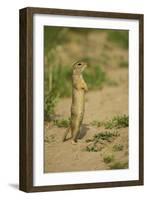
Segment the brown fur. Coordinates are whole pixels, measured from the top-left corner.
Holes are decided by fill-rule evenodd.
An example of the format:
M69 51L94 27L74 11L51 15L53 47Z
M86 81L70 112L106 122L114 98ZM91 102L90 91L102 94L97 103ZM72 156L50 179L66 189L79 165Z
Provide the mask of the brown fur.
M77 141L78 136L80 132L80 128L83 120L85 107L85 92L88 91L87 85L84 80L82 74L83 71L87 65L86 63L82 62L78 62L73 65L72 83L72 97L71 114L71 122L70 126L65 133L64 138L63 136L63 141L67 140L66 139L66 137L70 130L71 134L71 136L73 140L73 143L76 143Z

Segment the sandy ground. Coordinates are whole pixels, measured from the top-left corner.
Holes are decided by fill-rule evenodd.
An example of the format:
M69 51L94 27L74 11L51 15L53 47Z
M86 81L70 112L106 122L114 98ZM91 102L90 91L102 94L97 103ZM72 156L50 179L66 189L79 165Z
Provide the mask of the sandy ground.
M104 148L100 151L96 152L89 152L85 150L87 145L86 140L92 138L93 135L99 132L104 131L104 127L97 128L89 124L94 120L103 121L108 120L117 115L121 115L125 114L128 115L128 80L127 82L128 70L125 68L120 68L112 71L114 72L109 71L110 77L114 79L118 82L118 86L106 86L99 90L93 91L89 91L86 95L85 115L84 117L82 129L82 134L80 135L80 139L76 145L72 145L70 140L63 143L62 140L63 135L65 132L66 128L59 128L48 123L45 123L45 133L44 137L45 141L44 150L44 172L59 172L78 171L99 170L103 170L110 169L110 164L104 162L104 157L109 155L114 157L113 162L122 162L120 163L128 162L128 128L122 128L118 130L119 136L113 139L113 141L105 144ZM71 98L64 98L59 101L56 107L56 113L63 118L67 119L70 115ZM116 144L121 144L125 148L121 151L114 152L112 147Z

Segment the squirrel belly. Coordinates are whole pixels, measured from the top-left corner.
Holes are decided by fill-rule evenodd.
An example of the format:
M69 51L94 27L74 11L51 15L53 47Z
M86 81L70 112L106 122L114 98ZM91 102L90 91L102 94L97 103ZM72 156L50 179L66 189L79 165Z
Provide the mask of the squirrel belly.
M85 92L82 88L81 90L73 89L72 99L71 112L72 113L76 115L78 115L84 112L85 97Z

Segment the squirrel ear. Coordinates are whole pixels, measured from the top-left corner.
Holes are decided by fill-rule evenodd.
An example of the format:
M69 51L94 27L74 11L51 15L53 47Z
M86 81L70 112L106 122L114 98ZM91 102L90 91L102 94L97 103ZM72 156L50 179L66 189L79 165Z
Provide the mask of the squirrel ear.
M75 63L72 63L72 68L74 68L74 66L75 66L77 62L73 62Z
M73 68L75 64L75 63L76 62L72 63L71 67Z

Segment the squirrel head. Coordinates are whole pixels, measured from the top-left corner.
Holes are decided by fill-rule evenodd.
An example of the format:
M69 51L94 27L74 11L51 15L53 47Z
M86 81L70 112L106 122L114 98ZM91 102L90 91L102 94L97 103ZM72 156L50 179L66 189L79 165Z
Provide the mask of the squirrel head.
M78 75L82 74L82 73L87 66L87 63L86 63L82 61L80 61L76 62L73 66L73 74L77 74Z

